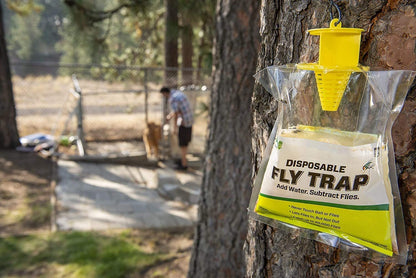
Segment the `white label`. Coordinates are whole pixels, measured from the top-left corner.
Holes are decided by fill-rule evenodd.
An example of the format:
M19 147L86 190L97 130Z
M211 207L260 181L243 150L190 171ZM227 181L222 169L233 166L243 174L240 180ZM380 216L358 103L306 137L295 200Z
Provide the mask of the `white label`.
M278 136L273 146L261 188L261 193L269 196L349 205L373 205L389 203L385 190L379 145L375 143L351 147L311 140L307 139Z

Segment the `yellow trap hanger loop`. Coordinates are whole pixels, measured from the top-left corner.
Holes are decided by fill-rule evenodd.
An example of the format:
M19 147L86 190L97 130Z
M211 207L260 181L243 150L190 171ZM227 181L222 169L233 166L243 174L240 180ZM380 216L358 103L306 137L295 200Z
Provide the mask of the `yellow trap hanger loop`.
M335 24L336 27L341 21L342 17L342 16L339 6L333 1L335 0L329 0L330 4L329 7L331 22L334 18L332 10L334 6L338 14L338 20Z

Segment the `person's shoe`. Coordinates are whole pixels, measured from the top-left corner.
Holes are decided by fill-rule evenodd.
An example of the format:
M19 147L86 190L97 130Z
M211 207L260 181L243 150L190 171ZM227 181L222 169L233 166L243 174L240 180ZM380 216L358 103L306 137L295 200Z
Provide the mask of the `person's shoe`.
M183 170L184 171L188 169L188 166L184 166L181 164L178 165L174 168L177 170Z

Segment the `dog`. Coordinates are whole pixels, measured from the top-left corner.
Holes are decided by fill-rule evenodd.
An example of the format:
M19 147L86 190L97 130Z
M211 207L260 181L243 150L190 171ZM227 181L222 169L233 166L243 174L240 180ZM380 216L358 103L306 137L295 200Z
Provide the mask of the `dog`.
M162 136L161 131L161 125L157 123L153 122L148 122L145 129L143 133L143 139L145 147L147 158L153 158L158 159L159 155L159 143L161 139Z

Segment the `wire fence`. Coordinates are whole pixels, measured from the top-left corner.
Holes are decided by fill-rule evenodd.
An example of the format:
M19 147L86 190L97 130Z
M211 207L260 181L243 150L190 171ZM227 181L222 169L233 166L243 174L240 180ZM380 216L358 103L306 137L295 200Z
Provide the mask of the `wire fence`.
M191 152L201 153L203 150L208 122L208 115L207 110L209 105L210 73L202 70L170 68L154 68L132 67L109 65L59 65L47 63L12 63L13 83L19 133L22 136L38 133L50 134L56 138L66 138L79 135L77 131L81 120L83 135L88 145L97 149L93 152L105 149L104 144L88 144L94 142L107 142L111 141L134 142L140 142L147 122L154 122L163 125L166 105L159 91L162 86L169 86L173 88L178 88L186 93L196 116L193 140L190 147ZM127 144L125 148L118 149L117 152L129 152ZM81 119L77 118L79 113L82 108ZM78 89L74 84L75 79L78 83ZM132 148L138 149L135 144Z

